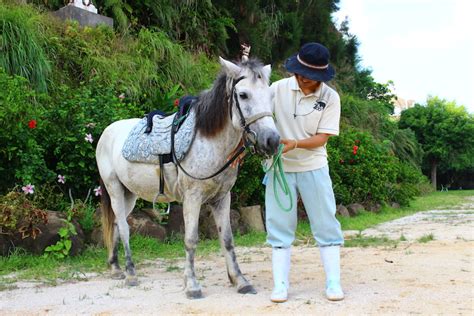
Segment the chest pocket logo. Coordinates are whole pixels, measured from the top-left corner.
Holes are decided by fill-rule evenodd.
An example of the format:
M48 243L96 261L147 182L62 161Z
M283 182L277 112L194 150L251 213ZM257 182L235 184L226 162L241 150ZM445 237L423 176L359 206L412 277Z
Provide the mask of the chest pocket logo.
M326 103L323 101L317 100L313 108L318 111L322 111L326 107Z

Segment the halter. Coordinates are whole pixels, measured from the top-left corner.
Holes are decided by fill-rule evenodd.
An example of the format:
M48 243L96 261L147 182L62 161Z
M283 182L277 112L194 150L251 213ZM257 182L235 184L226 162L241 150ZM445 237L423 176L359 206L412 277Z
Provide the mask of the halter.
M266 116L272 116L272 112L262 112L254 115L246 119L244 116L240 106L239 100L237 94L235 90L236 85L242 80L246 78L244 75L233 81L230 102L230 106L231 110L229 111L232 119L232 107L234 103L238 111L240 118L240 123L243 130L243 135L244 143L243 147L248 148L253 155L256 151L255 147L257 140L257 135L254 131L250 129L249 125Z
M272 112L262 112L254 115L246 119L243 115L235 88L238 82L239 82L246 77L242 76L232 82L231 96L229 97L231 121L232 119L232 108L235 103L240 119L240 124L243 129L243 133L242 137L244 141L243 145L239 149L230 160L229 160L217 171L211 175L206 177L196 177L188 173L181 165L176 156L174 148L174 136L176 131L174 121L171 131L171 154L178 167L188 176L196 180L206 180L214 177L221 173L226 169L248 148L252 154L256 152L255 146L257 142L257 136L256 132L250 129L249 125L266 116L272 116Z

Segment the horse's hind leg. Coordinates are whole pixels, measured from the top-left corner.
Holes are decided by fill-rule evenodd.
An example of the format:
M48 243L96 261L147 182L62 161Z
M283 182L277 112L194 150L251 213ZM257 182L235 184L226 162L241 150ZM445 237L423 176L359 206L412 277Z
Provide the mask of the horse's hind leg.
M131 213L135 204L137 197L117 181L117 182L113 184L111 189L107 188L108 191L111 198L111 204L115 214L115 219L113 243L113 249L110 259L112 266L112 273L116 275L120 278L120 269L118 265L118 237L120 237L125 251L126 259L126 266L125 270L126 274L126 284L130 286L138 285L138 281L136 276L134 264L131 257L132 256L129 243L129 226L126 220L127 216Z
M111 271L113 280L114 279L124 279L125 275L122 271L119 265L118 255L119 239L119 234L117 224L114 224L113 241L113 245L109 252L109 259L108 261L111 267L112 271Z
M126 265L125 269L126 273L126 285L130 286L134 286L138 285L138 280L136 276L135 268L134 264L132 260L132 255L129 243L129 226L126 219L128 215L132 212L134 206L137 198L134 194L125 189L124 199L123 204L124 202L125 212L121 212L121 216L117 216L117 223L119 234L123 244L125 251L126 261Z
M257 293L253 286L247 281L241 272L237 262L234 248L233 237L230 221L230 193L227 193L225 197L216 203L215 205L211 205L213 214L219 234L220 241L223 252L225 256L228 275L229 279L233 285L236 285L239 293L244 294L255 294Z
M185 226L185 242L186 258L184 274L185 288L186 296L189 298L201 298L202 294L201 287L196 278L194 266L194 258L198 240L198 228L199 216L201 205L201 200L193 195L190 195L185 197L183 205L183 211Z

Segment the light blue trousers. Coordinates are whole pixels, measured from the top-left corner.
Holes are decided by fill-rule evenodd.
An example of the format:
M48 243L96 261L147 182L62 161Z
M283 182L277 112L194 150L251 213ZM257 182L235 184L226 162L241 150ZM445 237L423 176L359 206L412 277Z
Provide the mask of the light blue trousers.
M295 239L295 232L297 225L297 211L296 202L297 192L299 193L304 204L307 215L309 219L313 235L318 245L322 247L327 246L342 245L344 242L340 224L335 216L336 210L336 205L328 166L319 169L305 172L291 172L285 173L286 179L288 183L293 201L293 208L288 212L284 211L278 204L275 197L275 193L279 195L279 199L283 207L288 207L290 202L288 196L285 196L281 189L280 185L276 181L276 190L274 190L273 176L273 172L268 172L265 181L266 187L265 204L267 236L267 242L273 247L289 248Z

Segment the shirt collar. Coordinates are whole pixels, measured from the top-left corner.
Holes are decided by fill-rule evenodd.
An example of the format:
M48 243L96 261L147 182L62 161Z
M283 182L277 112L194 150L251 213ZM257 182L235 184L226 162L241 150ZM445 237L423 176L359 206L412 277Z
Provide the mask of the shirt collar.
M292 76L290 79L290 88L294 91L299 91L302 95L303 93L298 84L295 76ZM309 94L310 95L306 95L306 97L313 96L319 98L324 85L324 82L321 82L319 89L314 92Z

